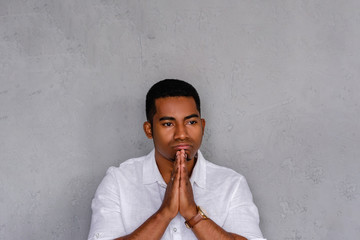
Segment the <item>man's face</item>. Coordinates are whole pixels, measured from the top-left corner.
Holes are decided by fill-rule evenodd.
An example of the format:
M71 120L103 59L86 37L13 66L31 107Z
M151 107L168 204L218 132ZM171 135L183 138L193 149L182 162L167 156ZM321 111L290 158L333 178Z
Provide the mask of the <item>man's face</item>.
M184 149L187 155L189 160L193 159L201 145L205 124L205 120L200 118L200 114L197 110L195 100L191 97L168 97L164 98L155 99L156 113L153 118L152 135L147 134L148 137L153 138L156 157L160 158L164 158L170 161L174 161L175 157L177 151Z

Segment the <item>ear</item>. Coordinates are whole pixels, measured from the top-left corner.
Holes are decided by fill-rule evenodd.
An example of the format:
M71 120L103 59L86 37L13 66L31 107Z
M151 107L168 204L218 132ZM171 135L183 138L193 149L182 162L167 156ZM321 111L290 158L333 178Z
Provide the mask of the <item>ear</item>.
M205 119L201 118L202 128L202 135L204 135L205 127L206 123Z
M152 135L152 130L151 123L147 121L145 123L144 121L143 127L145 134L146 135L148 139L152 139L153 138Z

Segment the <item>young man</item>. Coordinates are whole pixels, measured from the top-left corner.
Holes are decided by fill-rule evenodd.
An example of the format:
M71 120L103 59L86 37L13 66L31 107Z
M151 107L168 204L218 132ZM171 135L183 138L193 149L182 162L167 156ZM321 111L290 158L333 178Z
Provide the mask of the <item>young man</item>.
M240 239L262 239L259 223L258 211L252 200L252 196L246 181L244 177L230 169L218 166L205 160L199 149L201 144L205 126L205 120L201 118L200 101L197 91L189 84L181 80L167 79L154 84L148 92L146 98L146 110L147 120L143 126L146 136L154 141L154 149L146 156L127 160L117 168L111 166L98 188L92 203L93 213L89 239L182 239L186 240L197 239Z

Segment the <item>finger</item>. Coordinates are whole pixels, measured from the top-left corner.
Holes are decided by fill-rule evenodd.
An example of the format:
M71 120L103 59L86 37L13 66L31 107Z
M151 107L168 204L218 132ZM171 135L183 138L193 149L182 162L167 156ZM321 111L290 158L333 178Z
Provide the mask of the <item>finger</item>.
M172 181L172 192L173 196L177 196L177 197L174 198L178 198L178 196L180 186L180 168L177 168L175 173L171 181Z
M185 190L189 180L188 177L187 173L187 169L185 164L184 161L180 168L180 177L181 175L180 182L180 188L183 190Z
M175 181L180 179L180 170L179 161L180 163L178 156L176 159L176 164L173 169L173 171L172 180Z
M184 149L184 162L187 162L187 156L188 158L186 151Z
M177 165L175 177L175 181L177 181L178 185L181 177L181 173L180 172L181 168L178 166Z
M180 155L180 151L177 151L176 154L174 166L174 177L175 175L178 171L180 167L180 157L179 159Z
M188 177L187 173L186 158L187 157L185 152L186 151L182 150L181 159L180 158L181 162L180 164L181 164L182 173L186 174L182 176L182 177L186 179Z
M179 168L179 152L180 151L176 152L175 159L173 166L173 168L171 172L170 179L170 181L173 181L178 168Z
M186 155L185 150L183 149L181 150L179 156L180 154L180 165L183 165L185 163Z
M179 151L177 151L175 156L174 167L175 169L177 165L178 165L179 161Z
M177 157L179 157L179 161L180 175L180 182L181 182L183 177L182 174L183 170L182 172L183 165L183 162L184 150L180 150L179 152L179 156Z
M180 165L181 164L182 152L184 150L179 150L181 151L177 151L178 164Z
M180 157L181 153L182 152L178 151L176 153L174 166L177 167L179 167L180 163Z
M189 179L188 170L186 163L184 162L182 166L183 173L185 180L188 180Z

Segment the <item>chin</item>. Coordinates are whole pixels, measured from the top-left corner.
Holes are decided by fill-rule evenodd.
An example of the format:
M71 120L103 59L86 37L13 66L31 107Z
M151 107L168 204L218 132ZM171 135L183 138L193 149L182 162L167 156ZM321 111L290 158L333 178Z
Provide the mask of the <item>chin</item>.
M197 152L195 153L189 152L189 150L185 150L185 152L187 156L186 160L187 162L192 160L193 159L195 158L193 157L197 157ZM169 161L174 162L175 162L176 158L176 154L177 150L172 157L167 158ZM189 155L192 155L192 157L189 157Z
M197 158L197 152L193 153L195 154L190 154L193 156L191 157L190 158L188 153L187 156L186 161L190 161L195 158Z

